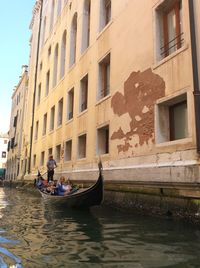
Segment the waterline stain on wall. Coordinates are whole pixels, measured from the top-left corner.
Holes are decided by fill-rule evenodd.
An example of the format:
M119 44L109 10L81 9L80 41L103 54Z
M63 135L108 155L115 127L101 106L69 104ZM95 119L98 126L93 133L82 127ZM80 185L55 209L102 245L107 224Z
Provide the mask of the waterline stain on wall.
M162 98L165 94L165 83L163 79L158 75L152 72L150 68L142 72L138 71L136 72L132 72L124 84L124 94L117 92L114 95L111 100L111 106L115 115L121 117L127 114L130 118L129 128L125 131L121 126L112 133L111 137L112 141L117 139L123 141L123 142L117 145L118 152L127 152L130 148L135 147L141 146L146 143L147 145L150 140L154 143L154 105L157 99ZM137 137L133 146L133 141L134 137Z

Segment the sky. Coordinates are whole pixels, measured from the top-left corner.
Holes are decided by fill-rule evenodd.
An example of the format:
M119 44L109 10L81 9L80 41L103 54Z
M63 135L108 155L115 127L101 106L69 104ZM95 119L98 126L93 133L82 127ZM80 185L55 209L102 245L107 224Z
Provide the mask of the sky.
M29 27L32 17L32 11L36 0L17 0L12 1L1 1L0 31L0 132L7 133L9 129L10 120L11 104L11 99L14 87L18 84L21 73L21 69L22 65L28 65L29 61L29 41L31 34Z

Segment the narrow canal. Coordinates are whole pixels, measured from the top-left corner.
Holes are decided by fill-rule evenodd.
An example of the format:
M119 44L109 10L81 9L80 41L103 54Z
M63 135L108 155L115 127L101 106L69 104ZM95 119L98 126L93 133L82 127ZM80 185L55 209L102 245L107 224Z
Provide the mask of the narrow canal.
M166 219L153 218L127 214L105 207L94 208L90 211L56 210L49 206L44 205L42 198L36 195L14 189L0 188L0 267L24 268L65 267L114 267L112 268L130 267L143 268L150 267L154 268L159 267L200 267L200 229L196 226L189 224Z

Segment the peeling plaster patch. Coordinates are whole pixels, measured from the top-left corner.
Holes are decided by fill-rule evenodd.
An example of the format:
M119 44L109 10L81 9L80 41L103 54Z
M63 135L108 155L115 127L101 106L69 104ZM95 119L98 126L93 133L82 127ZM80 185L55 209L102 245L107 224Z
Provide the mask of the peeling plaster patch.
M125 141L125 143L123 146L122 144L118 145L117 146L119 154L121 151L124 152L128 151L130 147L131 149L132 147L129 143Z
M120 130L121 133L122 133L126 133L131 131L130 126L131 120L132 120L129 114L127 113L123 114L122 116L118 117L115 118L115 128L119 130ZM113 135L115 134L114 132ZM122 134L120 134L120 135L121 136Z
M139 85L139 83L136 83L135 86L136 89Z
M141 121L142 119L140 116L136 115L135 118L136 121Z
M143 114L148 112L149 110L150 109L146 106L144 106L142 112Z
M121 128L121 126L117 131L112 134L112 139L123 139L125 135Z
M118 152L126 152L132 147L136 147L141 146L146 143L147 144L150 142L154 142L154 105L156 100L164 96L165 92L165 83L163 79L157 74L153 73L151 69L148 69L142 72L132 72L124 84L124 94L117 92L114 95L111 100L111 106L113 110L114 114L120 117L121 123L116 125L116 130L111 134L111 139L117 139L121 140L122 144L117 145ZM123 126L122 128L124 118L122 116L127 113L128 113L131 120L129 122L129 130L125 130ZM140 141L130 144L130 138L135 134L137 134Z

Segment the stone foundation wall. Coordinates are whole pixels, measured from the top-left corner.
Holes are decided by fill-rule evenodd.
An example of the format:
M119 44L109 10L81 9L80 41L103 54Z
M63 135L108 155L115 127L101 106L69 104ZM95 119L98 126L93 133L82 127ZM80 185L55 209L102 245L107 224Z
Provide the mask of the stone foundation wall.
M160 217L165 217L176 220L184 220L200 224L200 200L198 199L186 198L174 197L158 195L124 192L106 191L104 197L104 204L118 209L127 211L130 213L134 213L153 216Z

